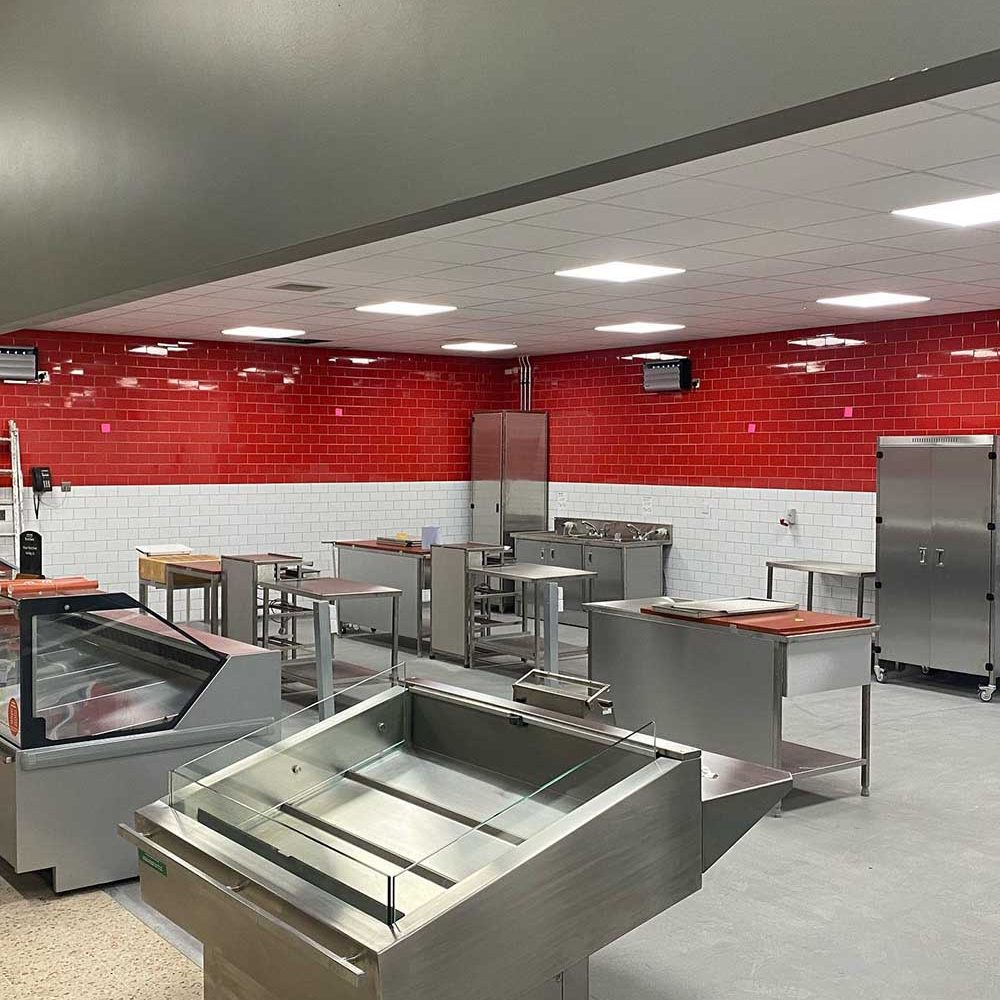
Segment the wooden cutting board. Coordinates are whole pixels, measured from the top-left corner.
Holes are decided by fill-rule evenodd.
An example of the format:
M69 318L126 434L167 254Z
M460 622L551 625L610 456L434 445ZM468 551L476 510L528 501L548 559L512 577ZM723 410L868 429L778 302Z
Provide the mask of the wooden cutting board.
M737 616L724 616L700 620L712 624L733 627L746 630L786 636L844 629L869 627L872 623L870 619L824 612L800 610Z

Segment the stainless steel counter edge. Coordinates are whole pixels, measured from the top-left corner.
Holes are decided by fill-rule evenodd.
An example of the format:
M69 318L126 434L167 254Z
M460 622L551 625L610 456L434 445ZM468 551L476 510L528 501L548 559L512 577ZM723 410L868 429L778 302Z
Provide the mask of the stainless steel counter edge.
M616 540L612 538L598 537L591 537L580 535L566 535L548 531L519 531L510 533L513 539L521 538L531 540L551 542L571 542L600 547L627 548L652 547L667 547L672 545L672 539L624 539Z
M745 629L739 629L734 625L725 626L715 623L709 623L696 619L669 618L652 614L644 613L640 610L656 597L621 601L584 603L583 608L591 613L606 614L648 622L653 622L659 625L717 631L721 628L728 628L750 639L782 644L816 641L835 635L847 633L864 633L874 636L880 627L875 623L865 626L859 626L788 636Z

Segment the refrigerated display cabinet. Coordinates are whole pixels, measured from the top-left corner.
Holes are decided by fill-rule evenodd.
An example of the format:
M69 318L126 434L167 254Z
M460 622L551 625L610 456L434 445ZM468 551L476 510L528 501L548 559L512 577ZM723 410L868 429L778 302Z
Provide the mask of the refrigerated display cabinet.
M169 771L198 752L220 746L280 716L280 670L275 653L217 636L185 630L160 618L127 594L51 592L0 597L0 855L18 872L51 870L55 890L63 891L135 876L135 853L124 849L115 828L139 806L165 791Z

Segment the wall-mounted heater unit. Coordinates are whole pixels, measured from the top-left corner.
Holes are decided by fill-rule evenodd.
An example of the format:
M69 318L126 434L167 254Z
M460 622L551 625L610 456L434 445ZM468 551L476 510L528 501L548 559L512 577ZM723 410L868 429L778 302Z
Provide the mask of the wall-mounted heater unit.
M679 357L667 360L648 361L643 364L643 387L646 392L666 392L688 390L697 386L692 378L692 368L690 358L683 358Z
M38 361L38 349L34 347L0 346L0 380L7 382L39 382Z

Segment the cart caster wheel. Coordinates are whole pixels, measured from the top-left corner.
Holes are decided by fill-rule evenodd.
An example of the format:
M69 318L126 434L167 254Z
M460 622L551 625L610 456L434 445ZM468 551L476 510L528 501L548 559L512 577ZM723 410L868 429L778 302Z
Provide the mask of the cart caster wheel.
M991 702L993 697L994 692L988 688L981 688L979 691L979 697L982 702L987 703Z
M885 668L878 664L873 667L873 672L875 679L878 683L885 683L886 674L885 673Z

